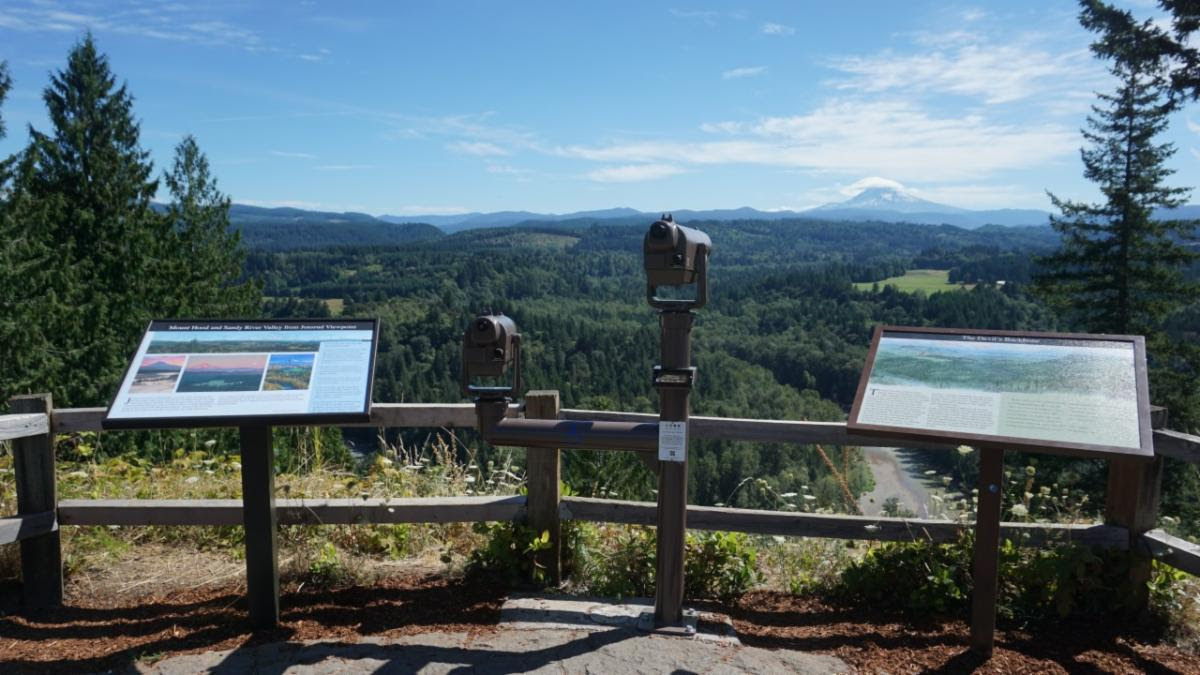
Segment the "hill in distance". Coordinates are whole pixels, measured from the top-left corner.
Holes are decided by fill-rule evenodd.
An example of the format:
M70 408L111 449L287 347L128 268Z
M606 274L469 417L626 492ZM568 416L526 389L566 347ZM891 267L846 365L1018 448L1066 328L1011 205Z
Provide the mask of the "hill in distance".
M1019 226L1035 226L1048 224L1049 214L1044 211L1029 209L973 210L950 206L922 199L903 190L887 187L874 187L865 189L845 202L832 203L801 211L784 210L764 211L748 207L729 209L701 210L681 209L670 211L678 221L780 220L798 218L810 218L839 221L901 222L938 225L945 224L971 229L988 225ZM427 222L449 233L472 229L531 225L538 222L571 223L575 226L591 221L629 220L638 222L656 218L661 214L624 207L562 214L543 214L521 211L443 215L379 216L383 220L394 223L411 222Z
M385 221L366 214L350 212L342 213L314 211L292 208L266 208L235 204L230 207L231 226L241 232L243 241L249 249L284 250L303 248L320 248L345 245L366 246L388 246L443 237L444 232L431 224L411 221L397 223Z

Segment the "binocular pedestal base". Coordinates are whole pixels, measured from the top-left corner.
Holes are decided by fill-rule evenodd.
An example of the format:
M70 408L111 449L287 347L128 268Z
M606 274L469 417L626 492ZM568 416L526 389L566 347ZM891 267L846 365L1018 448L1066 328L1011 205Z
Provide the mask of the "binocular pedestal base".
M694 637L697 633L698 613L695 609L685 608L681 611L682 619L678 624L656 625L655 612L644 612L638 617L637 627L639 631L653 634L677 637Z

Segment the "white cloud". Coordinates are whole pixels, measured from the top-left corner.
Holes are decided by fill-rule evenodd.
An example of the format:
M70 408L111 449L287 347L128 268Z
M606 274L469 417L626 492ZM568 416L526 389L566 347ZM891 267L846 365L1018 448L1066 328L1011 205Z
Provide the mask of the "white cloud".
M526 175L532 173L531 169L526 169L504 164L493 164L495 163L486 165L486 171L493 174L514 175Z
M718 20L721 16L720 12L708 10L683 10L674 8L669 10L669 13L678 18L691 19L697 19L709 26L715 26Z
M763 66L755 67L744 67L727 70L722 73L722 80L734 79L758 76L767 72L767 67Z
M27 32L53 31L81 33L88 29L99 34L110 33L214 46L232 46L251 51L282 51L272 46L256 31L211 18L211 11L203 6L194 7L179 3L156 4L152 7L142 7L135 3L96 3L86 2L64 3L63 7L41 0L8 0L0 11L0 27ZM72 4L87 8L91 13L75 11L65 6Z
M831 101L807 114L759 119L755 122L717 123L706 126L729 134L729 140L701 142L670 140L643 140L596 146L564 146L553 149L557 155L601 162L700 164L750 164L867 175L899 175L918 182L953 180L986 175L999 170L1029 168L1076 153L1079 141L1074 127L1048 123L1013 125L991 123L979 115L935 117L905 101Z
M1001 104L1043 96L1048 97L1074 91L1090 92L1100 86L1103 70L1092 58L1084 41L1059 49L1060 42L1050 42L1039 36L1026 36L1001 43L993 43L973 33L954 33L918 36L918 43L931 48L909 53L887 51L868 56L856 56L834 59L829 65L849 77L834 82L835 88L870 93L892 92L907 95L925 93L953 94L978 98L989 104Z
M268 153L278 157L294 159L316 159L316 156L312 154L301 152L295 152L272 150Z
M761 28L761 32L768 35L776 35L780 36L787 35L792 35L796 32L794 27L781 24L768 22L763 24Z
M635 164L629 165L602 168L590 172L586 175L591 180L599 182L637 182L658 179L681 173L685 170L676 166L665 164Z
M881 177L874 176L864 178L838 189L839 193L847 197L851 197L856 195L865 189L879 187L889 188L902 191L906 191L904 185L897 181Z
M450 150L456 153L477 156L504 156L509 154L508 151L494 143L483 141L472 142L460 141L445 146Z

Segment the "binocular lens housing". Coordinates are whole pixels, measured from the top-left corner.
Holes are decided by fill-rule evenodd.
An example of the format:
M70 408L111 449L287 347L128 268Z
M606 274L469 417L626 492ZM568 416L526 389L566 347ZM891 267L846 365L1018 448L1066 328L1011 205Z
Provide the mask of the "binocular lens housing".
M464 395L483 392L493 394L509 393L519 385L519 346L520 336L512 319L503 315L482 315L472 321L463 335L462 348L462 375L461 382ZM475 387L469 383L476 378L493 378L503 376L511 365L513 369L513 387Z
M649 302L654 307L675 309L696 308L703 306L706 300L706 286L707 260L712 247L711 240L704 232L677 224L668 213L651 225L644 239L643 250ZM691 301L663 300L656 297L655 288L662 286L680 286L697 283L697 297Z

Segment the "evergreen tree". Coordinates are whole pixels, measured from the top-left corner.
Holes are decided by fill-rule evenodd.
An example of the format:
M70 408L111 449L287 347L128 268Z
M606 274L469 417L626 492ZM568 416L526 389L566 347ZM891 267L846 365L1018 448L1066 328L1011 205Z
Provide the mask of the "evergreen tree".
M1051 195L1052 204L1062 212L1050 220L1063 239L1059 250L1040 261L1044 268L1037 281L1043 292L1060 306L1074 325L1095 332L1155 334L1168 312L1190 299L1197 289L1185 281L1181 271L1195 255L1177 240L1193 233L1195 222L1153 219L1154 209L1181 206L1189 190L1163 185L1172 172L1165 163L1176 152L1171 143L1154 143L1177 104L1167 96L1170 74L1153 26L1135 22L1130 14L1086 0L1080 19L1086 27L1102 34L1092 48L1097 55L1111 61L1110 71L1119 83L1115 94L1097 94L1102 104L1093 106L1084 135L1090 146L1081 150L1085 176L1099 187L1105 200L1098 204L1071 202Z
M37 384L52 389L58 405L97 405L108 400L141 331L169 291L155 273L170 233L167 222L151 210L151 200L157 189L148 154L139 147L139 126L132 116L132 97L123 85L118 88L106 58L98 52L90 33L70 51L66 68L53 76L43 95L54 131L46 135L31 128L31 140L24 172L18 172L16 191L31 210L20 217L26 235L47 245L54 251L51 296L69 311L51 307L39 317L54 342L55 369Z
M238 282L242 275L245 252L240 244L240 233L229 229L230 199L218 190L215 178L210 174L208 162L193 136L187 135L176 147L173 168L162 177L173 198L166 216L173 229L173 243L164 260L170 261L166 274L181 290L167 295L168 304L164 308L164 316L193 318L250 317L259 315L261 293L259 285L252 281Z
M28 152L0 160L0 243L0 319L0 394L0 409L6 407L8 399L13 395L31 392L36 382L53 367L59 355L47 344L45 324L40 321L38 308L46 303L53 303L54 295L47 290L46 283L52 274L47 267L48 250L21 225L30 214L29 201L20 189L21 176L27 176L30 164ZM6 97L12 82L6 63L0 62L0 106ZM0 115L0 140L4 137L6 129Z

